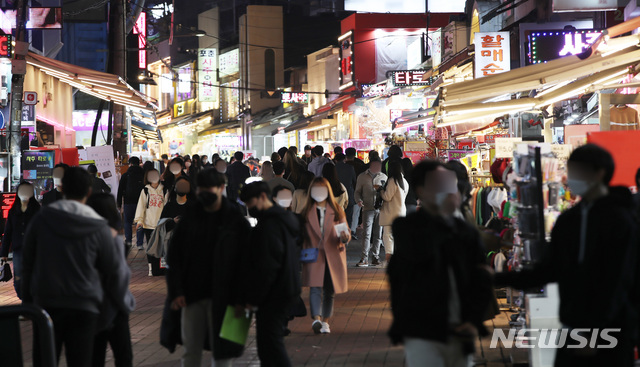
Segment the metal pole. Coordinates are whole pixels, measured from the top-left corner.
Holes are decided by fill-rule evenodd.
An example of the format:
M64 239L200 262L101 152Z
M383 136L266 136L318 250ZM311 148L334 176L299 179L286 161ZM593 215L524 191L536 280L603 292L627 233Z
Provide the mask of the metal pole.
M9 187L12 190L16 189L20 182L21 178L21 171L20 167L21 159L21 130L23 95L24 79L26 71L26 65L25 56L28 51L28 45L24 45L27 4L25 0L18 0L17 4L16 35L16 52L12 64L11 112L9 120L9 141L10 163L9 171L10 183Z
M112 51L110 55L111 59L109 65L110 69L109 72L119 76L126 81L126 34L125 30L126 24L126 14L123 0L112 0L110 12L111 12L110 21L110 33L113 44ZM113 132L113 142L111 143L109 137L107 144L112 144L114 151L114 156L119 155L120 160L126 156L126 139L123 133L124 129L124 107L114 103L110 103L110 114L109 121L113 128L111 131L111 125L108 131Z

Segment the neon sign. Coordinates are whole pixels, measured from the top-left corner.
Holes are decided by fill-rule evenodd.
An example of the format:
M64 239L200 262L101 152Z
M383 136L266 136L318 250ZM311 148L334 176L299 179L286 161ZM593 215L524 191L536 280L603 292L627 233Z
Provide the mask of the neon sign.
M308 103L308 93L301 93L283 92L281 95L281 99L282 103L292 104L297 103Z
M140 69L146 69L147 65L146 54L146 41L147 33L146 26L147 28L146 16L146 12L141 12L139 17L136 22L133 33L138 35L138 65Z
M598 30L588 30L566 31L557 30L553 31L537 31L533 32L528 35L526 64L528 65L546 62L552 60L571 55L577 55L585 51L595 40L602 32Z

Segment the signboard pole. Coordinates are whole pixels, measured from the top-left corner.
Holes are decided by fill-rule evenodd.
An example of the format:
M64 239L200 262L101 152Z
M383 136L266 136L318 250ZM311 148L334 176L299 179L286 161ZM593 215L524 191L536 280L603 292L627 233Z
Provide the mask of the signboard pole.
M26 62L24 55L29 50L22 50L25 36L26 18L27 5L25 0L18 0L17 5L16 33L17 39L16 50L14 58L12 61L12 75L11 106L11 115L8 120L9 126L9 150L10 154L9 175L9 185L10 191L15 191L20 182L21 176L21 145L22 133L21 129L22 113L22 104L24 80L24 75L26 72ZM25 64L24 69L20 64Z

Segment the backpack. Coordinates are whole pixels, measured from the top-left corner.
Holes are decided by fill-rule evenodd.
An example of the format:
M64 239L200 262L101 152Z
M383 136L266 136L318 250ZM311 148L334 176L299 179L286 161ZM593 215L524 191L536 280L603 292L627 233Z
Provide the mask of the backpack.
M130 167L127 172L127 178L126 189L125 194L127 198L139 198L141 191L145 188L144 181L144 173L141 167Z
M148 189L146 186L142 188L147 198L147 204L146 208L148 209L149 208L150 198ZM168 188L167 187L163 185L163 198L166 198L167 192L168 192Z

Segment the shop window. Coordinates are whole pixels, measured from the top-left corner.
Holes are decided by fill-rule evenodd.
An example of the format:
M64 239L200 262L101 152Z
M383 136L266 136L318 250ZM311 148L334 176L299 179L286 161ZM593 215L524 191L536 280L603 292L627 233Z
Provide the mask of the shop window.
M275 71L275 53L273 49L265 49L265 88L268 90L276 90Z

